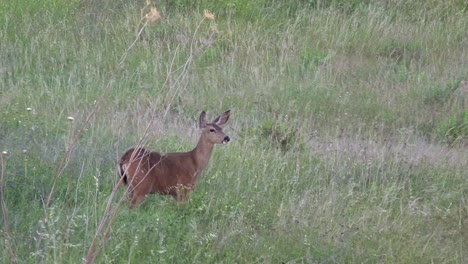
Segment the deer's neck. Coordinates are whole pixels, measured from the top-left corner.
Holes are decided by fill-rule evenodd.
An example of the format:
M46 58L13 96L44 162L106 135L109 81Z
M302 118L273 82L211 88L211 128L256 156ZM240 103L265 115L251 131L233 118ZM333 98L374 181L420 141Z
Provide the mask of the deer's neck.
M214 145L212 143L208 142L208 140L203 137L200 137L196 147L194 148L192 152L192 156L195 162L197 169L198 172L201 172L207 165L210 159Z

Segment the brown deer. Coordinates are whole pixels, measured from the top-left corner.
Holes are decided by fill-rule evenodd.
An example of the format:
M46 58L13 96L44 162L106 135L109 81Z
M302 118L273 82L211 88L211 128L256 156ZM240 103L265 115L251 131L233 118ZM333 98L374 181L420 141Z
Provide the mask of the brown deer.
M227 144L231 139L224 133L222 128L228 120L231 112L228 110L210 123L207 123L206 116L206 112L202 111L199 118L199 126L201 133L198 143L192 151L186 152L166 153L151 152L143 148L139 147L128 149L118 162L118 171L125 185L128 185L128 190L130 201L129 207L133 208L138 204L142 203L146 196L154 193L173 196L178 201L186 201L189 192L194 188L201 173L207 165L211 156L213 148L215 144Z

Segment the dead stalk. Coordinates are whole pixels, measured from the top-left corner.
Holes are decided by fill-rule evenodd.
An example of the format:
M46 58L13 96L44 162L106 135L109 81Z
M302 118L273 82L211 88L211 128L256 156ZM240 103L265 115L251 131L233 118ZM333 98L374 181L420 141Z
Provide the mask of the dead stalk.
M115 195L121 185L122 185L123 179L122 177L114 187L108 200L107 205L98 228L92 241L85 259L85 263L93 263L96 257L98 252L94 250L97 240L102 232L106 224L107 219L108 220L112 210L112 203L115 197ZM110 222L109 225L111 224Z
M180 93L179 85L172 94L172 97L170 92L176 85L184 80L188 72L188 69L192 62L196 54L194 46L195 38L203 22L207 19L205 15L198 24L192 36L190 46L190 52L184 64L172 72L171 70L173 66L173 60L171 63L170 69L169 69L166 80L162 86L168 84L172 77L172 74L182 69L182 71L177 78L175 82L169 85L169 90L164 100L165 108L163 119L167 116L169 110L178 93ZM173 59L174 61L176 54L175 52ZM210 38L213 36L211 34Z
M95 104L94 108L87 117L85 121L73 139L70 143L67 150L64 155L55 175L51 190L46 201L44 205L44 216L41 222L45 227L47 223L47 209L50 207L58 180L65 168L69 158L70 153L76 144L82 133L85 129L89 123L92 117L98 112L99 106L102 102L111 89L113 82L112 78L108 84L106 88L102 94L98 99ZM114 189L108 202L108 206L101 222L100 227L97 231L96 235L90 247L86 261L90 260L92 261L88 263L92 263L97 255L95 253L92 259L87 258L94 249L95 240L98 235L102 230L107 219L108 215L110 211L110 205L114 199L116 189L121 185L117 184ZM120 65L124 62L127 55L131 49L132 49L142 33L144 29L148 24L150 20L146 20L140 29L134 41L129 46L125 51L122 56L117 65ZM37 243L38 249L41 245L42 239L43 238L39 237ZM149 124L147 130L149 132ZM36 257L36 263L38 260Z
M47 226L48 219L47 210L50 207L58 180L62 174L65 168L68 161L69 156L72 150L76 144L79 138L87 126L90 122L91 118L95 115L98 110L100 105L107 94L111 89L113 82L114 81L110 80L103 93L98 99L95 104L94 108L87 117L80 129L70 143L67 150L64 155L55 175L53 183L47 199L44 205L44 216L41 222L44 226ZM42 241L42 237L40 235L36 244L38 248L41 246ZM36 257L36 263L38 260Z
M127 57L128 53L133 47L136 43L140 37L144 29L148 24L150 22L146 21L145 22L142 26L137 34L136 38L134 40L131 44L123 54L121 58L118 63L119 67L124 62L126 57Z
M92 241L86 256L85 261L86 264L94 263L95 260L100 251L103 247L106 238L108 234L120 207L124 200L128 192L128 188L127 188L115 207L113 211L112 204L115 198L115 194L121 186L124 178L120 178L116 185L114 187L109 197L105 211L95 235ZM146 128L144 135L140 141L137 145L138 148L145 144L143 143L147 138L149 134L149 130L151 126L151 121ZM107 223L107 227L103 234L104 228ZM112 211L112 216L109 219L109 215L110 215ZM99 243L97 243L99 238Z
M128 187L117 203L116 206L112 207L113 202L116 198L116 193L123 182L122 177L114 187L108 199L106 208L100 222L99 226L91 243L84 261L87 264L93 264L104 245L116 216L128 192ZM180 83L185 77L187 75L188 69L195 55L194 46L194 39L201 25L205 20L207 18L203 18L197 26L192 38L190 49L190 53L184 64L173 71L173 68L176 55L175 53L167 73L166 79L162 87L169 85L169 90L164 102L168 101L163 118L164 120L170 107L176 96L180 92L178 88L175 89L172 96L170 96L170 92L176 84ZM135 39L122 56L117 65L121 65L130 51L137 41L142 33L144 28L149 24L147 20L140 29ZM147 139L152 122L150 122L147 127L141 141L137 144L137 148L143 146L143 141ZM180 70L182 70L176 79L175 83L170 83L173 74Z

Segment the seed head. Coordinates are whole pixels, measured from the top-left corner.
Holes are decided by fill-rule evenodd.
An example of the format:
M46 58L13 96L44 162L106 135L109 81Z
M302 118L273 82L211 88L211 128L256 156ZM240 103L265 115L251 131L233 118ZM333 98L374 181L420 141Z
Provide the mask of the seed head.
M152 7L150 12L145 15L145 19L146 18L148 22L155 22L161 19L161 17L157 9L158 8Z
M204 12L204 16L206 19L213 20L215 19L215 15L210 11L205 9Z

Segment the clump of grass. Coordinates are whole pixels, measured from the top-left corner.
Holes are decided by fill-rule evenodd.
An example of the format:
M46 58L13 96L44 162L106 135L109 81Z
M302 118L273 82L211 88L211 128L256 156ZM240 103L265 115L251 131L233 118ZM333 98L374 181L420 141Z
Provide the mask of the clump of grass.
M386 57L391 60L397 63L401 63L409 66L411 63L420 61L423 57L422 50L418 45L410 43L401 43L397 41L391 41L382 53L382 56Z
M428 90L424 102L431 109L431 123L435 131L437 137L452 146L465 143L465 139L467 136L466 126L467 122L467 115L465 103L466 99L466 86L463 80L449 81L446 86L437 85Z
M279 147L283 151L288 151L292 146L297 144L297 135L296 137L297 129L292 125L294 124L288 122L287 118L284 120L268 120L263 123L261 128L262 132L262 136L268 140L271 145Z

